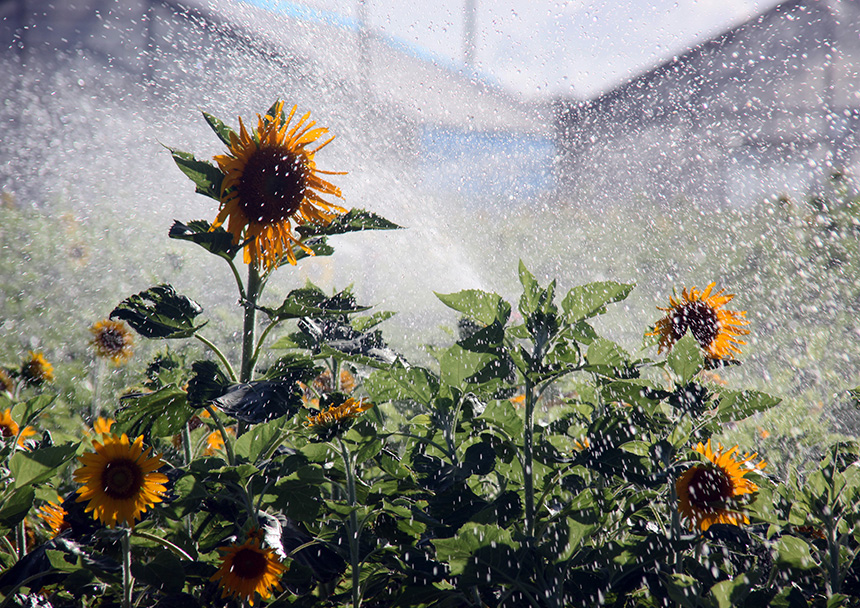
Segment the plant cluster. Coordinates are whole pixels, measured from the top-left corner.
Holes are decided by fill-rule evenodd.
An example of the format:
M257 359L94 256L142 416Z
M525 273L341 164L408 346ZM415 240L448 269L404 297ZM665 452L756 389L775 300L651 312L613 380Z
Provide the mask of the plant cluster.
M0 607L13 606L333 606L548 607L585 606L850 606L860 602L858 515L860 446L846 442L828 446L818 468L779 478L768 472L766 455L719 443L726 426L773 407L779 400L759 391L728 389L718 374L731 373L749 331L744 312L726 309L733 296L710 286L684 288L647 332L658 358L637 357L597 332L595 320L631 293L633 285L607 281L575 286L559 297L554 281L544 285L520 262L521 297L514 303L487 291L469 290L436 296L458 315L456 341L429 349L434 364L414 365L388 345L379 326L393 314L360 305L349 288L329 295L311 283L292 290L280 305L262 299L273 274L313 255L330 255L332 237L348 232L400 228L370 211L344 209L329 201L342 195L315 163L325 129L276 102L249 131L241 121L238 133L210 114L203 117L229 150L212 163L171 148L172 157L201 193L219 202L217 219L174 223L168 236L195 243L226 263L236 283L243 319L240 360L234 362L206 335L201 305L165 283L123 299L107 320L93 325L93 348L118 365L130 357L131 337L121 320L146 340L198 341L209 355L190 361L167 348L151 361L141 382L124 393L106 420L99 404L82 413L91 435L57 442L40 424L54 397L44 383L15 386L0 397Z

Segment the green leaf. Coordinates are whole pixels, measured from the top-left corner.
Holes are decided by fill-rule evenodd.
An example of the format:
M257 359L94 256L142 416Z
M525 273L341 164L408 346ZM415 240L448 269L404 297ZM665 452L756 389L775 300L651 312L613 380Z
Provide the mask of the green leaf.
M367 310L371 307L357 305L354 297L347 289L332 296L326 296L322 290L315 286L310 285L306 287L290 291L281 306L276 309L264 307L260 307L271 319L279 321L305 317L319 317L331 315L351 314Z
M231 141L230 134L238 136L233 129L229 127L218 118L206 112L201 112L209 125L223 143L228 146L231 146Z
M616 376L629 366L630 355L615 343L605 338L599 338L590 345L586 352L586 359L588 363L586 369L590 371L594 371L605 375Z
M368 316L350 318L350 325L357 331L362 333L367 331L396 315L397 313L390 311L380 311Z
M10 460L9 465L10 470L15 480L15 487L19 488L31 484L37 484L51 477L57 469L74 456L80 443L68 443L60 445L42 448L31 451L17 451Z
M411 366L407 367L398 359L388 370L375 372L365 381L365 388L376 403L408 399L414 400L428 407L438 393L439 385L439 379L430 371L424 368Z
M129 323L137 333L146 338L167 338L172 339L190 337L206 323L194 327L193 321L203 310L199 304L188 298L179 294L169 284L162 284L131 296L119 304L110 314L110 319L122 319Z
M812 569L817 567L816 562L810 553L810 546L803 540L793 536L783 536L776 542L776 556L775 561L776 565L795 569L806 570Z
M374 213L361 209L352 209L345 214L339 216L327 225L323 225L312 223L303 224L296 227L296 231L303 237L320 236L327 236L367 230L390 230L403 228Z
M561 303L563 314L562 321L568 324L575 324L581 321L605 312L606 304L617 302L626 298L635 286L634 284L623 284L615 282L594 282L572 288Z
M693 336L687 334L678 341L673 347L667 358L667 363L676 376L676 382L680 385L684 386L688 384L697 373L703 369L704 365L704 357L700 345Z
M717 410L716 421L721 422L737 421L759 412L765 411L780 403L781 399L772 396L762 392L750 390L736 391L726 391L721 392Z
M312 478L303 478L300 474L278 481L274 495L276 499L272 504L277 508L283 511L286 516L299 521L313 521L318 518L321 506L320 490L325 480L321 475L316 481ZM309 467L305 469L314 470Z
M471 289L449 294L434 293L445 305L464 314L486 326L498 322L503 326L509 318L511 310L510 304L502 299L498 294Z
M751 590L751 582L747 574L742 574L731 580L722 581L712 586L710 592L711 596L715 599L717 608L731 608L742 605Z
M185 572L183 564L174 554L167 550L161 550L152 560L145 564L136 560L132 562L132 573L134 578L145 584L150 585L166 593L181 593L185 580Z
M283 417L266 423L256 425L250 430L234 441L234 450L236 455L245 457L250 463L256 463L265 455L272 452L283 440L282 429L287 419Z
M520 281L523 287L523 292L519 304L519 309L523 317L527 317L539 309L542 290L535 278L520 259L518 272Z
M180 150L165 146L171 153L174 160L181 171L195 183L197 192L219 201L221 194L221 186L224 176L218 167L207 161L200 161L191 154Z
M455 344L446 350L440 359L440 367L441 379L444 384L454 387L460 387L465 384L470 384L473 377L497 359L496 355L492 353L469 351Z
M212 229L210 223L204 220L195 220L185 224L176 220L168 232L169 238L189 241L197 244L210 252L227 260L232 260L236 254L248 242L234 244L232 234L228 232L222 227Z
M330 256L334 253L334 249L328 242L326 237L314 237L303 240L302 243L313 252L309 254L304 248L294 244L292 248L296 261L311 257L323 257ZM285 255L280 262L278 266L289 265L288 257Z
M35 489L30 485L20 487L0 505L0 529L5 528L12 528L24 519L29 511L32 507L35 497Z
M43 411L53 404L57 397L56 395L44 394L29 398L24 404L24 409L19 418L22 422L22 425L30 423ZM19 403L16 409L20 407Z
M116 416L118 430L127 434L131 437L135 437L148 431L155 437L171 436L180 432L187 421L195 414L196 410L187 404L187 393L175 385L169 385L151 393L138 393L122 397L123 407L117 411Z

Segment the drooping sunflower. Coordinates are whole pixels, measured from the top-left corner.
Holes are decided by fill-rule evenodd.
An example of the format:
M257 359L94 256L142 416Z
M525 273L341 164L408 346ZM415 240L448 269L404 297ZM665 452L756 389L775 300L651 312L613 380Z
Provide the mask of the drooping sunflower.
M325 441L336 435L347 428L353 420L364 412L372 408L374 404L365 401L349 398L339 406L332 406L316 415L307 417L306 425L312 428L319 438Z
M49 501L46 505L40 508L37 512L38 517L44 520L51 530L55 537L65 530L70 528L71 526L65 519L68 514L66 510L59 505Z
M106 319L94 324L90 329L93 336L90 343L94 348L96 356L109 359L116 365L121 365L125 363L131 358L133 351L133 344L132 333L123 322Z
M645 335L660 337L658 353L668 350L689 331L710 359L730 359L741 352L738 346L747 343L737 338L750 332L742 326L748 325L744 311L732 311L721 308L733 298L735 294L724 294L724 288L712 294L715 283L711 282L703 291L699 292L695 287L683 289L680 299L671 296L668 308L657 307L668 315L656 322L654 329Z
M4 411L0 412L0 439L13 438L18 437L17 444L22 447L24 447L25 440L30 437L36 435L36 430L28 425L22 430L12 417L11 412L11 408L8 408Z
M251 536L242 544L232 544L228 547L218 548L222 553L222 563L218 570L209 580L218 582L222 590L222 598L230 597L246 599L250 605L254 604L255 592L265 600L272 595L272 590L282 590L279 578L287 569L280 561L272 550L261 548L259 538Z
M713 524L718 523L738 525L749 522L748 516L739 510L744 497L757 491L759 486L744 477L749 471L765 469L766 463L762 461L755 465L749 464L758 454L745 454L743 458L735 459L735 453L738 449L737 445L727 451L719 443L716 452L712 450L710 438L705 446L700 441L694 450L707 458L708 462L691 467L681 475L676 482L676 489L679 511L691 529L699 529L704 532Z
M141 434L131 445L125 433L120 438L115 435L106 436L103 444L93 440L94 452L87 452L77 458L83 465L73 473L75 481L83 485L77 491L78 495L76 502L88 501L84 512L93 511L93 518L112 528L122 522L133 527L135 522L146 510L162 500L168 478L164 475L155 471L165 464L160 455L150 456L151 448L143 450Z
M35 386L39 385L45 382L49 382L53 380L53 366L47 361L42 352L29 351L29 357L24 362L19 373L26 383Z
M314 157L317 152L332 141L332 137L313 147L328 130L309 120L310 113L304 114L295 124L290 125L296 112L295 105L286 116L283 111L284 101L277 101L271 114L259 116L257 128L249 133L241 119L239 134L231 133L228 154L214 156L224 176L221 188L221 209L212 227L216 228L227 222L227 231L232 234L234 245L249 239L244 249L244 262L267 270L277 266L285 255L290 264L297 263L292 246L297 245L312 253L293 233L292 226L310 222L326 225L346 210L324 199L323 194L342 198L341 190L319 176L344 174L317 169Z

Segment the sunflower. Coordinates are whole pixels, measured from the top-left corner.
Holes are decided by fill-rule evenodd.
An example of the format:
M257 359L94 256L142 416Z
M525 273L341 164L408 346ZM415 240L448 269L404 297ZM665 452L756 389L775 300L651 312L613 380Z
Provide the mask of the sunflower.
M716 452L712 450L710 438L705 446L700 441L694 450L707 458L708 462L691 467L681 475L676 482L676 490L679 501L678 510L692 529L698 528L704 532L714 523L723 523L737 525L750 522L744 513L730 509L739 507L742 501L742 497L757 491L759 486L744 477L749 470L761 470L767 465L763 461L754 466L746 464L755 458L758 454L746 455L737 461L733 455L738 449L737 445L726 452L720 443Z
M90 343L94 348L95 353L98 357L111 359L115 365L121 365L125 363L131 358L133 341L131 332L124 323L105 319L94 324L90 329L93 337Z
M747 344L737 337L748 334L749 330L742 328L749 323L745 318L746 311L733 311L725 310L721 308L733 298L735 294L724 294L723 288L714 294L710 294L716 283L711 283L701 293L694 287L688 290L684 287L680 300L670 296L669 308L657 307L668 315L656 322L654 329L645 335L660 337L658 354L669 349L689 331L697 341L710 359L728 359L741 352L737 345Z
M357 401L349 397L345 402L337 406L332 406L316 415L307 417L306 425L312 428L322 440L327 440L347 428L354 418L373 407L373 404L362 400Z
M150 449L143 451L141 434L131 445L125 433L120 438L115 435L105 436L103 444L93 440L94 452L87 452L77 458L83 465L73 473L75 481L84 485L76 491L79 495L75 502L89 501L84 512L92 511L94 518L113 528L119 523L125 523L133 527L135 520L140 518L141 514L161 500L166 490L164 485L168 480L166 476L155 471L165 464L160 455L150 456Z
M29 358L23 364L20 373L25 382L35 386L43 383L52 381L54 377L53 372L53 367L45 358L43 353L39 352L29 351Z
M264 599L270 598L273 589L278 590L282 589L278 579L287 569L278 559L272 550L260 548L260 539L252 535L242 545L235 544L218 549L223 553L221 566L209 580L217 581L222 589L222 598L229 596L236 598L244 597L251 606L254 602L255 591Z
M59 505L49 501L48 504L40 508L37 512L38 517L44 520L51 530L55 537L65 530L72 527L65 519L68 514L66 510Z
M285 255L291 264L297 263L292 246L297 245L312 253L292 232L292 224L311 222L325 225L346 210L323 199L322 194L342 198L341 190L322 178L319 174L342 175L317 169L314 157L319 150L332 141L333 137L309 150L328 130L309 120L310 113L304 114L294 125L290 124L296 112L295 105L285 117L282 101L277 101L271 114L258 118L257 128L249 133L241 119L239 136L231 132L228 154L214 156L224 176L220 192L221 209L211 229L217 228L227 221L227 231L232 234L234 245L246 240L244 261L257 267L264 266L267 270L277 266Z
M0 368L0 393L5 392L10 393L14 393L15 386L15 382L12 376L9 371L3 368Z
M105 435L110 434L110 430L111 426L115 423L115 420L99 416L93 424L93 431L98 435Z
M204 456L213 456L219 451L225 449L225 442L220 430L214 430L206 437L206 446L203 453ZM228 434L235 434L235 430L231 427L226 428Z
M0 438L11 438L18 437L17 444L22 447L24 447L25 440L30 437L36 435L35 429L27 425L22 431L11 415L11 408L8 408L4 411L0 412Z

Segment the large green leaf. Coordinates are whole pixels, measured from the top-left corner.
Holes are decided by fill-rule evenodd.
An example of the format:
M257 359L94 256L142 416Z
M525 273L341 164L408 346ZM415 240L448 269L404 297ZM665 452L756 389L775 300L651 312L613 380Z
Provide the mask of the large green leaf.
M296 227L296 231L303 237L320 236L327 236L367 230L389 230L403 228L374 213L361 209L352 209L345 214L339 216L327 225L323 225L312 223L303 224Z
M119 304L110 314L110 319L121 319L126 321L142 336L148 338L167 338L172 339L190 337L206 323L194 327L193 321L203 310L199 304L187 297L179 294L169 284L162 284L131 296Z
M745 390L741 391L722 391L718 406L716 421L721 422L727 422L740 420L759 412L768 410L779 403L780 399L759 391Z
M60 445L42 448L31 451L17 451L10 460L9 468L15 480L15 487L20 488L26 485L40 483L51 477L57 469L73 457L80 443L68 443Z
M136 560L132 562L131 567L134 578L144 584L149 585L166 593L181 593L185 580L185 572L183 564L174 554L167 550L161 550L153 559L146 563Z
M342 291L332 296L328 296L318 287L309 284L308 286L290 291L281 305L277 308L260 307L271 319L279 321L305 317L319 317L329 315L351 314L367 310L371 307L358 305L353 294L347 290Z
M670 368L674 373L678 384L683 386L688 384L697 373L703 369L704 365L704 357L700 346L696 339L688 333L677 342L673 347L667 358L667 362Z
M280 418L264 424L255 425L252 432L248 432L235 440L234 447L235 455L245 457L250 463L256 463L265 455L272 452L282 441L282 431L286 418Z
M626 298L633 289L634 284L624 284L613 282L594 282L572 288L561 303L563 314L563 322L570 324L574 324L578 322L605 312L606 304L617 302Z
M139 393L125 396L121 399L124 405L116 412L117 426L118 430L127 434L131 437L135 437L149 430L152 435L158 437L172 436L180 432L185 424L196 412L195 408L188 405L186 392L174 385L169 385L151 393Z
M15 490L9 497L5 499L0 507L0 529L10 529L23 520L32 507L35 497L35 490L30 484Z
M168 234L169 238L194 242L210 252L231 261L246 243L234 244L232 234L228 232L222 227L212 229L210 223L204 220L195 220L185 224L175 220Z
M224 175L219 168L209 162L196 159L193 154L166 146L180 170L195 183L197 192L220 201L221 187Z
M390 401L410 399L429 406L437 394L439 386L439 379L430 371L424 368L412 366L408 367L398 360L388 369L375 372L365 381L365 388L377 404Z
M511 311L511 305L502 299L498 294L471 289L449 294L434 294L447 306L464 314L484 325L490 325L496 321L503 325L507 322Z

